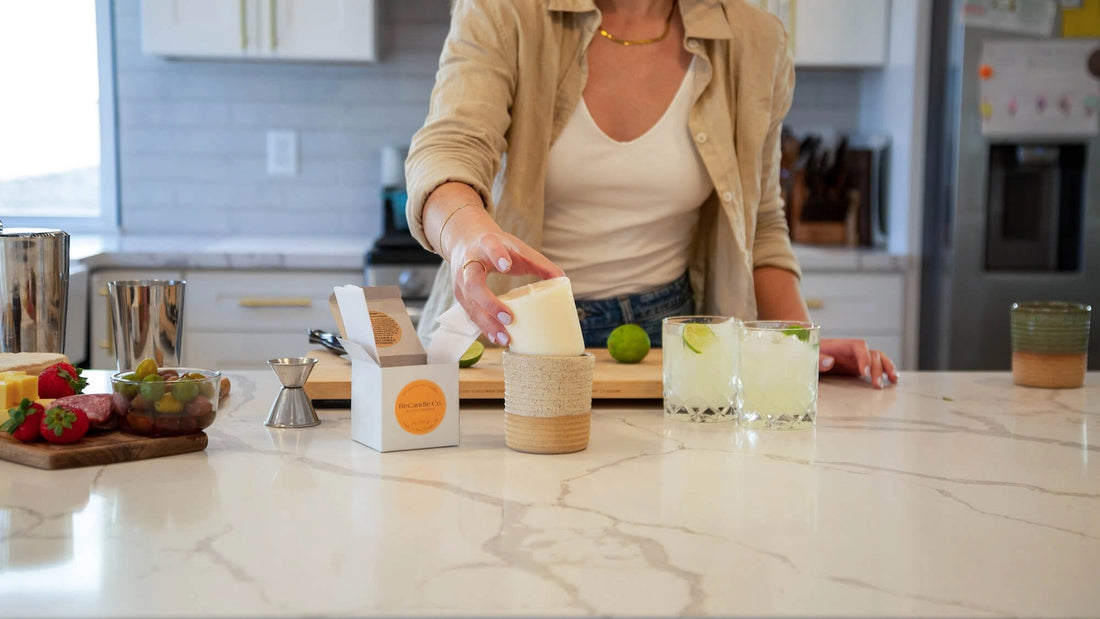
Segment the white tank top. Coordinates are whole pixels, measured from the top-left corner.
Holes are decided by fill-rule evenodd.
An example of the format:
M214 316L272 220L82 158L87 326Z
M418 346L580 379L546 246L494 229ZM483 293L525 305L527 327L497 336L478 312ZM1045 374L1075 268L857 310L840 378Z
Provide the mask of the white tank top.
M690 242L699 218L699 208L714 187L692 142L688 121L693 91L694 60L670 105L658 122L640 137L624 143L613 140L598 127L582 98L549 153L543 245L542 252L566 272L577 299L595 299L630 294L672 282L687 270Z

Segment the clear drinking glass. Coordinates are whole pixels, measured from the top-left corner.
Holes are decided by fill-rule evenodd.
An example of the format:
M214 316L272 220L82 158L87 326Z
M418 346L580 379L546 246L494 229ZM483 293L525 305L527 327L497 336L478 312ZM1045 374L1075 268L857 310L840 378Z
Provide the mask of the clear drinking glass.
M665 417L684 421L701 422L723 422L736 420L737 364L738 360L737 341L739 323L736 319L717 316L684 316L664 318L663 323L663 392Z
M743 323L740 333L740 382L737 399L738 419L743 426L751 428L784 429L813 428L816 422L816 406L818 390L819 325L803 322L781 321L750 321Z

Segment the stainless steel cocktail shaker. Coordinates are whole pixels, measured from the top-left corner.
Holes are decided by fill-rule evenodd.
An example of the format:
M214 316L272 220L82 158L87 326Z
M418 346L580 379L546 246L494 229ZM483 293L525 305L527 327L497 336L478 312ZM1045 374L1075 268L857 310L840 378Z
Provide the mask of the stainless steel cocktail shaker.
M69 276L69 234L59 230L20 228L5 229L0 221L0 352L64 352Z

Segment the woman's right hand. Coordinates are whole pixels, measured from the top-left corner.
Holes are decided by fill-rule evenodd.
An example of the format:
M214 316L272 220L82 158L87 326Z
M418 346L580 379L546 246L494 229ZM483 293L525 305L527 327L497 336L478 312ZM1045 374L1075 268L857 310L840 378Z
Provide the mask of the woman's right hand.
M515 276L533 275L545 279L562 276L565 272L547 258L513 235L503 231L481 204L480 199L456 203L469 205L456 210L459 206L443 206L449 203L455 205L455 200L436 200L439 189L430 198L431 218L436 222L435 229L440 247L436 248L448 262L454 284L454 296L469 316L493 344L507 345L509 341L506 326L511 323L512 317L508 309L486 284L489 272L497 272Z
M491 290L487 284L487 275L492 271L517 276L534 275L544 279L562 276L564 272L544 256L512 235L504 232L494 225L497 230L481 230L468 234L468 240L456 244L454 249L449 249L451 274L453 279L455 296L470 318L493 343L504 346L510 343L506 328L513 318L508 309Z

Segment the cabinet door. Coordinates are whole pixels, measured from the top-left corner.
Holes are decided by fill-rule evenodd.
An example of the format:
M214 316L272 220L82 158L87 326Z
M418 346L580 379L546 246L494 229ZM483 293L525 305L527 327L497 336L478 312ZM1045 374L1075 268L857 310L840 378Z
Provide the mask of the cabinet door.
M174 56L211 57L228 57L245 55L251 47L256 47L255 33L249 29L255 27L255 6L252 0L142 0L142 44L144 53Z
M813 321L822 326L821 336L831 338L864 338L870 347L883 350L897 363L903 363L902 329L904 314L905 276L901 273L828 273L808 271L803 273L802 290Z
M799 0L795 5L792 23L795 63L799 66L842 67L880 66L886 63L889 4L889 0Z
M262 53L266 56L288 59L347 61L373 61L377 59L375 30L376 0L261 0L264 27L261 36Z

